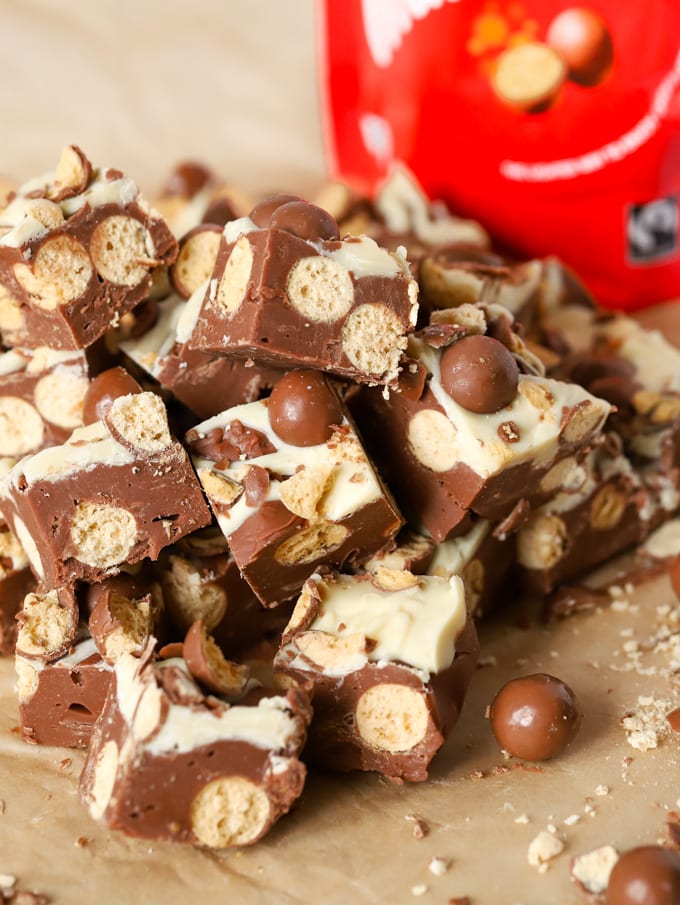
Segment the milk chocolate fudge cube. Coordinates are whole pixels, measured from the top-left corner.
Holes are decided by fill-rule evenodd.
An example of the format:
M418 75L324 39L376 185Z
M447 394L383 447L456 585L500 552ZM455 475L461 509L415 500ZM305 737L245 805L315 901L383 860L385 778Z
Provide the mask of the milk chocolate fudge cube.
M138 562L145 557L156 559L160 551L186 534L208 524L210 516L184 448L170 436L165 408L160 398L150 392L116 398L104 420L76 430L64 445L44 450L17 463L1 484L0 504L9 525L25 549L34 571L46 587L61 587L82 578L93 583L118 572L122 564Z
M458 323L428 328L409 341L409 353L428 377L415 390L402 378L402 392L391 393L388 397L369 387L353 400L353 411L370 451L412 524L423 526L437 543L466 531L468 511L493 521L504 519L522 498L531 503L541 496L539 480L556 462L595 441L612 407L575 384L544 378L526 359L486 332L489 324L482 308L479 332L473 333L473 322L464 327ZM512 370L512 359L519 359L522 367Z
M190 348L190 340L196 325L205 287L195 292L187 302L180 295L173 295L159 303L157 319L146 332L121 342L120 347L124 354L148 373L164 388L200 418L209 418L230 407L258 399L270 389L283 372L278 369L261 365L253 361L213 352L205 352Z
M316 763L339 770L375 770L394 780L424 781L430 762L457 721L477 657L478 646L474 626L466 608L462 580L456 576L449 580L428 576L415 576L410 572L385 569L375 575L353 576L331 573L312 575L303 588L275 661L276 668L296 681L313 683L314 716L306 752Z
M46 447L63 443L74 429L83 425L83 403L89 386L88 365L84 352L55 351L44 346L36 349L13 349L0 354L0 458L9 459L13 465L17 459Z
M309 401L291 389L286 378L276 386L270 398L233 408L196 426L187 436L197 473L239 569L264 606L274 606L294 597L319 564L359 563L390 541L402 524L401 517L380 482L340 404L319 373L302 371L291 374L304 375L303 388L321 380L336 414L325 412L318 422L313 392ZM272 425L272 410L278 413L277 432ZM311 423L295 418L306 410ZM295 416L287 420L282 412Z
M115 679L96 729L80 781L80 796L93 818L130 835L150 839L169 840L220 848L250 844L260 839L300 796L306 769L299 759L311 713L306 696L296 688L284 693L253 688L236 704L202 693L181 657L155 662L126 655L115 666Z
M17 632L16 616L20 609L26 596L35 589L36 581L30 568L28 559L22 547L4 523L0 522L0 655L14 654Z
M262 205L252 211L250 216L227 224L190 346L200 350L238 354L269 365L287 368L312 367L364 383L394 384L400 371L406 336L415 326L417 315L417 287L404 256L381 249L370 237L338 239L337 225L327 213L313 205L290 200L264 215Z
M0 334L5 345L33 347L45 345L55 349L78 349L91 345L126 312L148 295L154 269L171 264L177 255L177 244L161 215L151 209L133 181L115 169L93 168L79 147L66 146L55 171L24 184L0 216Z

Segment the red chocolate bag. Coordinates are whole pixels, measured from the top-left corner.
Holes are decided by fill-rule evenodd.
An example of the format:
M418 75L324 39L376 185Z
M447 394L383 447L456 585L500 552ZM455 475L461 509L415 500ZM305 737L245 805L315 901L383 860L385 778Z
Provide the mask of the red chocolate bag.
M680 254L678 230L680 183L680 4L675 0L589 0L582 6L551 0L321 0L322 95L326 106L326 144L334 173L371 192L394 158L406 161L432 197L446 198L455 212L479 219L501 243L525 256L559 255L583 277L602 304L632 309L680 295Z

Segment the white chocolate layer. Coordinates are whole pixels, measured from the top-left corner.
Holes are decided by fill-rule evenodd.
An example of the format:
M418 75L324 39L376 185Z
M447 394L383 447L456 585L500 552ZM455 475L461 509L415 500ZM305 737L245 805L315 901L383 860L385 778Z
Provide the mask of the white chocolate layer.
M338 521L381 497L382 491L371 465L349 423L344 419L341 432L335 432L327 443L309 447L300 447L287 444L276 435L270 425L266 402L257 401L234 407L207 420L193 429L202 437L215 428L224 428L237 421L266 435L277 451L243 461L232 462L226 469L218 469L215 463L196 455L193 460L200 479L202 470L208 469L242 485L250 467L256 465L273 472L265 500L281 500L280 488L282 483L277 476L284 478L294 475L300 468L331 467L332 473L322 504L322 516L329 521ZM227 539L260 507L249 506L244 493L228 511L220 510L216 515L219 524Z
M261 699L256 706L233 705L224 711L214 711L171 704L160 729L144 746L149 753L156 755L170 752L183 753L218 742L235 740L247 742L257 747L284 753L295 753L292 749L299 734L299 721L294 717L287 699L283 695ZM139 660L127 654L121 657L115 667L118 707L128 725L132 727L138 705L149 684L140 680L138 673ZM156 664L156 668L161 670L171 665L181 668L186 674L187 682L198 689L183 660L176 657Z
M412 337L409 341L409 354L420 359L431 374L430 389L455 430L455 449L451 451L452 458L468 465L481 477L487 478L515 465L529 461L541 466L549 463L558 450L564 411L586 401L598 416L591 433L602 426L611 409L607 402L591 395L578 385L530 375L520 375L518 391L510 404L493 414L477 414L466 409L451 398L442 385L440 373L440 353L423 341ZM520 440L509 444L499 437L498 427L505 421L513 421L519 430ZM533 398L540 400L541 406L534 403Z
M431 576L418 576L415 585L396 591L383 590L361 576L339 575L329 582L317 575L311 578L321 596L318 613L306 630L324 633L337 639L359 634L376 642L375 648L349 662L344 660L339 664L338 675L360 668L366 662L402 662L428 674L440 672L452 664L456 650L456 640L464 627L467 617L463 582L457 575L447 579ZM300 657L294 665L299 669L309 668ZM330 674L336 674L332 667L323 670Z

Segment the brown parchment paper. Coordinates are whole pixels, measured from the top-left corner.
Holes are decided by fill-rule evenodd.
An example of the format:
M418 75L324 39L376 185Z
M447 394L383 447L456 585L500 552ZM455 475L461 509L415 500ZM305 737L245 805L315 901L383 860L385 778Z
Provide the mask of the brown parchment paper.
M310 775L301 803L260 843L249 849L216 854L193 848L128 839L92 823L77 800L76 787L82 753L28 746L18 738L11 663L0 662L0 794L6 805L0 820L0 871L16 875L22 887L38 889L59 903L163 903L169 905L234 902L240 905L311 903L366 905L422 902L446 905L452 896L469 895L473 905L575 905L586 901L569 879L569 859L609 842L621 849L665 837L665 824L680 795L680 737L669 732L656 749L642 752L629 746L619 718L636 707L639 695L680 702L678 691L664 674L670 661L668 652L642 654L640 672L656 665L659 675L642 675L628 668L623 643L646 640L655 630L660 604L678 606L665 576L626 597L634 606L623 611L608 609L574 616L551 627L516 628L517 613L482 628L483 667L476 672L460 725L435 762L427 784L394 786L373 775ZM551 672L573 685L585 714L582 728L571 750L533 773L504 758L491 734L484 712L498 687L511 677L537 671ZM543 876L527 863L527 845L551 823L567 846ZM443 877L427 869L432 856L452 861ZM417 815L429 826L429 835L417 840L409 815ZM574 814L580 819L573 826L563 823Z
M569 880L569 859L608 842L624 848L662 838L669 809L680 808L680 738L668 734L654 751L633 750L619 721L641 695L680 702L668 675L669 653L643 653L637 672L622 647L633 639L643 642L655 631L658 605L678 606L664 577L629 597L639 609L607 610L575 616L557 625L517 628L516 612L481 629L485 667L476 672L459 728L433 764L429 783L395 787L373 775L336 776L311 773L301 803L257 847L223 854L129 839L93 824L77 800L76 789L82 753L33 747L19 740L11 661L0 662L0 871L16 876L18 888L38 890L63 905L106 903L285 905L308 903L367 905L421 902L445 905L452 896L470 895L472 905L568 905L586 901ZM130 0L0 0L2 63L0 172L23 179L55 166L61 144L77 141L94 161L124 168L152 193L176 159L198 156L243 189L261 193L275 187L310 193L322 182L324 170L316 78L313 0L249 0L241 2ZM536 773L503 759L484 714L496 690L511 677L540 670L555 673L575 688L586 717L573 749ZM551 823L567 846L543 876L527 864L527 845ZM646 315L648 322L677 332L678 310L669 308ZM432 856L451 861L443 877L427 869ZM430 827L426 838L414 839L412 814Z

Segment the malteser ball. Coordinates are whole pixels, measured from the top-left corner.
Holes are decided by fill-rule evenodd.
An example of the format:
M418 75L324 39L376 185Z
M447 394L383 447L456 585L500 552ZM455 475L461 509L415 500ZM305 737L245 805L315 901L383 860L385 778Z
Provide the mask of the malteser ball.
M200 191L213 181L213 174L208 168L199 162L191 161L184 161L176 166L170 175L163 189L163 194L167 196L178 196L188 199L195 197Z
M579 729L582 717L573 691L566 683L548 674L535 674L509 681L496 695L490 707L491 728L499 744L513 756L530 761L544 761L559 755L573 740Z
M296 370L288 373L277 382L268 401L268 409L270 424L275 433L285 442L298 447L314 446L325 442L331 437L334 425L341 425L343 418L343 409L334 392L323 374L312 370Z
M607 905L680 905L680 854L667 848L656 845L648 845L629 850L622 855L611 872L607 889Z
M440 366L442 384L447 393L460 405L474 413L495 413L513 401L517 392L519 373L518 365L507 347L494 338L482 335L473 335L465 337L448 347L442 356Z
M553 21L549 27L546 41L564 60L568 68L568 78L584 87L591 87L601 82L609 71L613 60L613 45L608 29L601 17L590 8L574 7L563 11Z
M284 204L277 208L271 216L270 227L287 231L303 239L320 239L324 240L337 239L339 235L338 225L334 218L322 208L308 202L298 201Z
M141 393L142 389L135 379L122 367L114 367L99 374L91 383L85 396L83 408L83 422L86 426L102 419L110 409L114 400L125 395Z
M280 206L293 202L300 202L303 200L299 196L283 193L279 193L266 197L254 206L250 212L249 217L259 228L269 228L272 215Z

